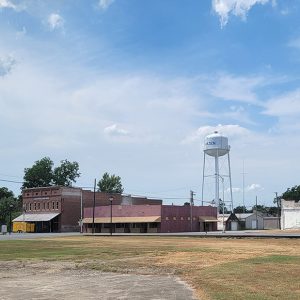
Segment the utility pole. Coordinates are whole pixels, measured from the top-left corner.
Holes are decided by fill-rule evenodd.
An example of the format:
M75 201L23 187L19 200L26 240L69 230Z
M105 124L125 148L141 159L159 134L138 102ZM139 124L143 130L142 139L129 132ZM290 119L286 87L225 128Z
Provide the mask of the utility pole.
M256 197L256 231L258 228L258 219L257 206L257 195Z
M190 227L191 226L190 230L192 233L193 229L193 212L192 208L194 204L194 197L195 193L191 190L190 191L190 219L191 223Z
M80 190L80 233L83 233L83 202L82 187Z
M12 212L13 206L11 203L9 206L9 236L12 232Z
M110 204L110 236L112 236L113 229L112 216L113 218L112 213L113 215L112 208L112 204L114 199L111 195L109 198Z
M281 206L278 199L278 192L275 192L276 197L277 207L278 211L277 209L278 223L278 228L281 229Z
M95 196L96 192L96 178L94 181L94 186L93 201L93 209L92 224L92 232L94 235L95 231L95 210L96 194Z

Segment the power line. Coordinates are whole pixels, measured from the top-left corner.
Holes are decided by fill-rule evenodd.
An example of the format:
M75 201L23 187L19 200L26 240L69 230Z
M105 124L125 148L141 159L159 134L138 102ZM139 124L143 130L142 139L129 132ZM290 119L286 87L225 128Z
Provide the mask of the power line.
M11 177L16 178L20 178L20 176L11 175L2 173L0 173L0 176Z
M5 182L14 183L23 184L24 182L10 180L0 179L0 181Z

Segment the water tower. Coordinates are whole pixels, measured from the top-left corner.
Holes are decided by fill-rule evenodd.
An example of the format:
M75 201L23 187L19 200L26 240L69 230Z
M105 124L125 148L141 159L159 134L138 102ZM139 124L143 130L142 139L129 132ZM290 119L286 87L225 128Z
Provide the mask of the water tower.
M229 178L230 199L231 203L231 209L233 209L232 187L231 176L230 158L229 154L230 150L230 146L228 144L228 138L215 131L214 133L209 135L205 137L204 144L204 155L203 170L202 193L202 206L203 204L204 188L205 178L213 176L215 180L215 192L214 201L217 207L219 207L219 201L220 197L219 192L220 180L222 180L223 186L223 199L224 197L224 182L225 178ZM227 155L228 168L226 174L220 175L219 158L226 155ZM206 169L206 156L209 156L210 158L214 158L214 174L212 169L210 170L211 174L206 175L207 170ZM224 198L223 201L224 204Z

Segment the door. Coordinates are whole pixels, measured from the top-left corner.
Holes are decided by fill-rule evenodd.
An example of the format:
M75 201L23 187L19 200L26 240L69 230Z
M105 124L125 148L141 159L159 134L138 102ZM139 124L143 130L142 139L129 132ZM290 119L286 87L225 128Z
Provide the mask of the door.
M253 229L257 229L257 221L256 220L252 220L251 223L251 228Z
M231 223L231 230L233 231L237 231L238 229L238 222L234 221L232 222Z

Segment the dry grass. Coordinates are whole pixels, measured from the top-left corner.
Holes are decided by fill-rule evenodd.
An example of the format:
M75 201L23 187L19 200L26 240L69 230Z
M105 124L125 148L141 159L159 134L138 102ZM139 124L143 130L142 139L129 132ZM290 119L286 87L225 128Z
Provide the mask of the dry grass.
M0 260L53 260L74 261L78 268L91 268L106 271L125 273L150 274L176 274L194 287L199 298L206 299L300 299L300 259L299 252L300 240L288 239L227 239L176 237L103 237L72 237L32 240L4 241L0 242Z

